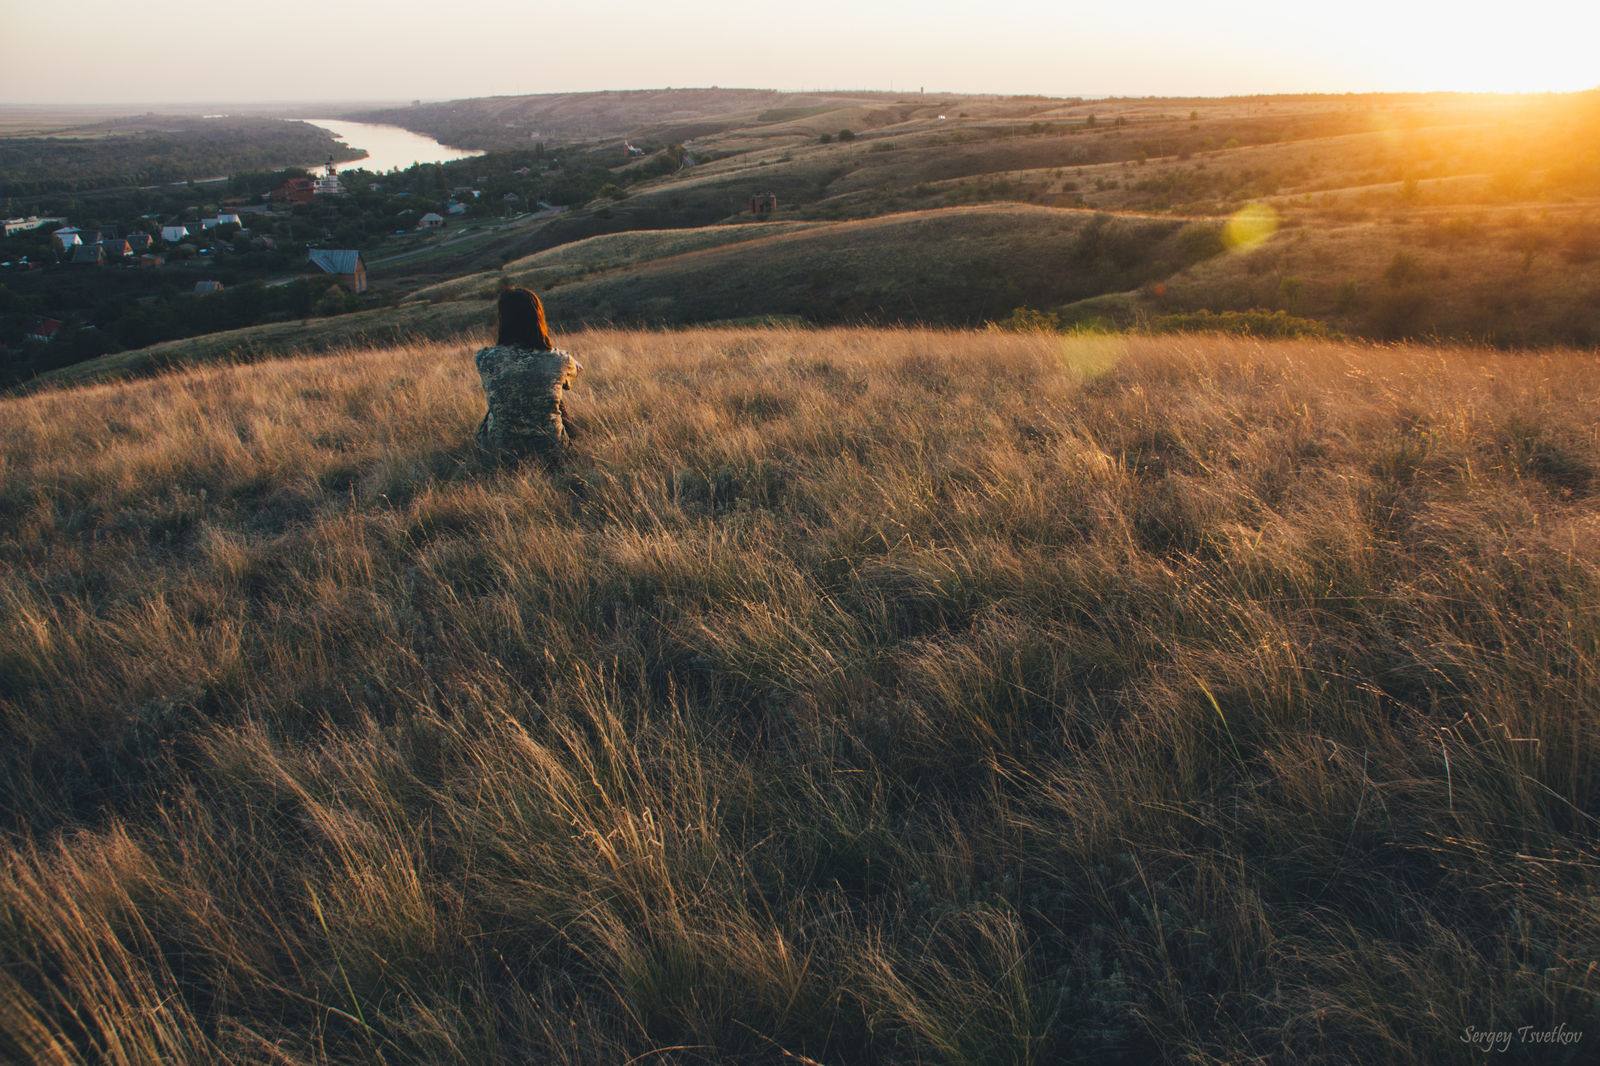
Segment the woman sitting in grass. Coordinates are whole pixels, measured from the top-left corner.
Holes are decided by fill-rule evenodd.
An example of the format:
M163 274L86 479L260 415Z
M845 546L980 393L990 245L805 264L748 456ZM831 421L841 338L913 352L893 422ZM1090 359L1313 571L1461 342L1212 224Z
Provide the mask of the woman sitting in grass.
M477 351L475 360L488 400L488 410L476 433L477 444L497 460L519 461L537 457L552 467L560 462L571 443L564 417L562 395L583 368L567 353L553 348L541 301L527 288L511 288L500 296L497 308L497 344Z

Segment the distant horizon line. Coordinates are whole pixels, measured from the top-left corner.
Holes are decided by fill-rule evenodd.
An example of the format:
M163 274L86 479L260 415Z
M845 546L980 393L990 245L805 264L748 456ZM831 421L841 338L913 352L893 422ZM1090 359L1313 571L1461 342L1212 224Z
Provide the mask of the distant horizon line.
M433 98L307 98L256 100L186 99L125 101L0 101L0 110L39 110L71 108L132 109L223 107L266 109L320 106L410 107L415 100L425 105L457 101L493 99L521 99L548 96L600 95L610 93L650 93L724 91L733 92L766 92L797 96L845 96L863 94L1056 99L1065 100L1256 100L1283 97L1416 97L1439 96L1504 97L1575 95L1600 90L1600 84L1588 89L1520 91L1482 91L1447 89L1403 90L1289 91L1226 94L1186 93L1140 94L1116 93L1040 93L962 92L940 89L929 91L863 88L839 89L786 89L765 87L695 86L584 90L564 90L530 93L501 93L473 96L445 96Z

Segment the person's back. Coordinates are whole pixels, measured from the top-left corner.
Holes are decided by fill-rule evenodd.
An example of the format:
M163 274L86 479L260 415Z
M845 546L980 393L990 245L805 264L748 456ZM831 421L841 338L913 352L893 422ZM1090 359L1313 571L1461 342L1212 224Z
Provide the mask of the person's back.
M497 345L480 349L474 358L488 400L488 410L475 436L480 447L493 453L522 458L536 455L548 459L558 456L570 443L563 419L561 395L580 371L573 357L560 350L532 351L508 345Z
M564 418L562 395L581 371L581 366L566 352L553 349L540 300L529 289L515 288L502 294L497 309L497 344L477 351L475 361L485 392L489 408L475 435L478 445L497 458L514 460L535 457L554 463L565 453L570 441Z

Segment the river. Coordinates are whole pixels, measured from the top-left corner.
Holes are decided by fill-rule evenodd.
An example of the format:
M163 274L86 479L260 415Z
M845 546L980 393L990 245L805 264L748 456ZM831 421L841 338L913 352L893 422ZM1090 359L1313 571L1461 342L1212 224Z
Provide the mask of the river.
M367 158L338 163L335 168L340 171L361 169L380 174L396 168L403 170L417 163L443 162L484 155L482 151L461 150L447 147L428 137L394 126L370 124L330 118L311 118L300 120L329 131L353 148L364 149L369 153Z

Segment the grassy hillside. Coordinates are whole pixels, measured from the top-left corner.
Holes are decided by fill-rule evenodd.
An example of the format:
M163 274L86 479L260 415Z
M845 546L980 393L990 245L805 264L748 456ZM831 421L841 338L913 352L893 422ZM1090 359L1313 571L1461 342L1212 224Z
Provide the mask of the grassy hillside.
M433 136L445 143L464 148L495 149L527 143L531 139L563 142L634 135L681 140L765 126L781 135L800 122L840 110L899 113L907 108L902 98L886 92L828 93L795 93L762 89L723 89L709 88L546 94L463 99L347 115L351 119L397 125ZM975 101L995 101L997 97L970 97Z
M967 324L1006 319L1021 306L1072 323L1093 319L1133 328L1179 312L1281 310L1366 339L1444 338L1509 347L1596 344L1600 328L1600 94L1489 97L1442 94L1189 100L891 99L885 94L827 98L726 90L676 90L659 94L599 94L461 102L426 112L523 132L518 114L600 115L609 134L550 151L473 163L496 189L514 172L524 202L563 188L586 201L555 217L491 228L472 239L369 265L374 289L390 302L436 304L426 315L413 306L347 324L317 323L220 335L168 350L118 356L55 376L72 381L223 353L312 350L361 338L443 337L454 324L480 323L483 300L513 281L547 293L560 330L597 322L695 324L778 314L822 324L857 321ZM1276 218L1276 233L1225 254L1220 227L1241 211ZM776 220L759 223L747 213L753 193L778 196ZM623 147L623 132L649 150L642 160ZM26 372L55 365L36 349ZM822 135L848 128L854 138L822 143Z
M469 444L482 405L467 344L365 349L0 400L0 1055L35 1062L980 1062L1476 1062L1465 1031L1561 1030L1576 1043L1510 1046L1518 1061L1591 1062L1600 1018L1597 820L1600 816L1600 537L1595 536L1600 370L1584 353L886 330L584 334L575 462L564 475L484 469Z
M1014 205L995 205L825 225L716 227L643 242L644 234L592 239L511 263L502 277L479 275L432 291L442 295L491 294L503 283L528 284L543 290L551 316L564 325L618 321L681 324L763 314L799 314L814 322L857 320L975 324L1004 315L1021 303L1055 304L1124 289L1169 275L1183 256L1175 240L1182 223ZM744 239L711 246L721 236Z
M506 262L500 269L471 274L412 292L410 299L434 302L466 298L497 292L500 280L544 290L551 282L741 241L765 238L818 225L792 222L752 226L716 226L687 229L635 230L574 241Z

